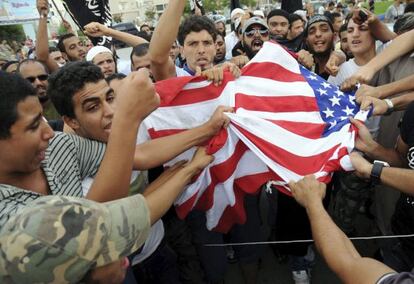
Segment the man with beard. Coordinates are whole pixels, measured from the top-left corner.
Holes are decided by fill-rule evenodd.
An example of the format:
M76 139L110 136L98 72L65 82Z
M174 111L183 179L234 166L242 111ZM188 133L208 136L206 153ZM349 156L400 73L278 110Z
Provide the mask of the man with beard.
M223 63L227 60L225 60L226 51L226 47L223 36L221 33L217 34L216 43L216 54L214 59L214 63L215 65Z
M242 44L248 58L251 59L255 56L262 47L265 41L269 41L269 29L265 21L258 17L253 17L248 19L244 25L242 31L243 41L242 39Z
M271 11L270 11L267 17L267 23L269 27L270 34L270 38L274 40L278 41L282 39L286 39L289 31L289 15L286 11L279 9L275 9Z
M315 73L317 74L326 80L330 76L325 67L333 50L334 30L332 24L329 19L325 16L321 15L316 15L309 20L306 30L306 43L310 51L314 58L316 64L315 67Z
M55 119L59 119L60 117L46 93L48 85L48 71L45 65L39 61L32 59L26 59L19 64L17 71L22 77L30 82L32 86L36 89L36 93L38 98L42 105L43 109L43 113L47 120Z

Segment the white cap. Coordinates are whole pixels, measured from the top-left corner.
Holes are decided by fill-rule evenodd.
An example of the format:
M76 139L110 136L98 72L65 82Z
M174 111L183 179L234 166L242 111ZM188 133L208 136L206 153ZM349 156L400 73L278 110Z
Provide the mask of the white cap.
M104 46L93 46L88 52L86 56L86 61L92 61L95 56L100 53L108 52L112 55L113 54L111 50Z
M264 18L264 14L262 10L256 10L253 12L254 16L256 16Z
M239 8L234 8L236 9L233 9L230 15L231 20L232 22L234 21L234 17L238 14L242 14L243 15L245 13L243 9Z

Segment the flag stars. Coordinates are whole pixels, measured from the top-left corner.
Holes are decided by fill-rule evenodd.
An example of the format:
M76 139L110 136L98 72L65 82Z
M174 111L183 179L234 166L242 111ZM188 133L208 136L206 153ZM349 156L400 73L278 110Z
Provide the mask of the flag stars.
M331 88L331 85L329 83L325 82L323 82L322 85L325 89L330 88Z
M354 105L355 105L355 96L354 95L350 95L348 98L349 102Z
M307 77L311 80L318 80L317 76L316 76L312 74L311 74Z
M349 108L348 104L345 109L341 110L346 113L347 116L349 116L353 114L353 111L354 109Z
M322 112L325 114L326 118L330 117L334 117L334 114L333 116L334 111L333 111L328 108L327 107L325 111Z
M340 105L340 98L338 97L333 97L329 99L331 101L332 105L333 108L335 105L341 106Z
M336 126L337 125L337 121L335 120L331 122L330 123L330 127L328 128L332 128Z
M318 89L317 90L321 96L323 95L327 95L327 91L320 88Z
M344 96L344 93L338 89L334 92L338 95L336 96Z

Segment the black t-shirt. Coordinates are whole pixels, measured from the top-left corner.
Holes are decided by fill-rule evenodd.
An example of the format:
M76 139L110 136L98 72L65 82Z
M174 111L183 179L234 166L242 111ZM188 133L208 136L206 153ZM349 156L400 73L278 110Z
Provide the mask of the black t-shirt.
M402 193L396 205L395 211L393 215L391 224L393 232L396 234L414 234L414 198L413 196ZM405 112L401 121L400 128L400 135L403 142L407 144L409 148L407 155L407 159L409 167L414 170L414 101L408 107ZM404 247L414 253L414 239L410 238L404 238L400 240Z

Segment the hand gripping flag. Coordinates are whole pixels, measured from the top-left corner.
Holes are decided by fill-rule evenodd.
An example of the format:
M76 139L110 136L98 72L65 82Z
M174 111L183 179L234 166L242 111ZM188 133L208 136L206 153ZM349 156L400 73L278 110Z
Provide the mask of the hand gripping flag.
M183 218L193 209L206 211L207 228L226 233L234 223L243 224L246 218L243 203L245 194L257 194L263 184L269 181L280 190L289 194L289 190L286 183L292 180L296 181L306 175L313 174L321 181L329 182L332 172L340 169L351 170L352 168L348 155L354 147L356 128L351 125L348 117L353 116L365 122L367 115L366 111L360 113L353 94L344 93L315 74L302 67L286 50L276 43L266 42L258 54L243 68L241 77L234 79L231 74L225 73L222 86L215 86L209 81L199 77L181 77L158 82L156 88L161 98L161 106L149 116L140 127L140 141L169 135L198 126L207 121L219 105L233 106L236 113L228 113L232 123L209 142L208 152L214 154L215 159L199 176L196 181L190 184L175 202L178 215ZM184 159L190 160L195 149L190 149L167 163L167 166Z

